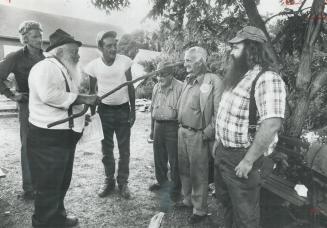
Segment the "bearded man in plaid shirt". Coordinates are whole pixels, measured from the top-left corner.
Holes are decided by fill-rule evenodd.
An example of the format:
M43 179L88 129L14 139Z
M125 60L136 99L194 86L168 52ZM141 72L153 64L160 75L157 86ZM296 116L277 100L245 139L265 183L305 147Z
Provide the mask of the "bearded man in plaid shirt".
M248 25L238 32L235 38L228 42L232 45L231 56L231 63L225 77L225 87L218 110L216 124L216 141L218 144L215 154L215 165L216 193L224 209L224 220L226 228L232 227L241 228L258 228L260 218L259 211L260 175L259 171L262 161L263 156L269 154L274 145L278 139L277 134L282 125L282 121L284 117L286 96L285 85L281 77L276 73L269 69L269 62L264 49L264 44L267 40L266 35L259 29ZM249 113L250 93L253 81L259 75L258 79L255 84L255 91L254 96L257 109L257 115L258 119L256 131L253 135L249 133Z

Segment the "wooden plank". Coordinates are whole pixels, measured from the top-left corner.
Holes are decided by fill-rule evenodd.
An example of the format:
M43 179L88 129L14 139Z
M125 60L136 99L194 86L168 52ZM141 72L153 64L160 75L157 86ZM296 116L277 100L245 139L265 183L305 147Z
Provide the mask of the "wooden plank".
M307 204L308 204L308 200L305 198L298 195L297 194L295 190L291 187L289 187L293 185L291 183L285 180L280 178L277 176L273 174L272 174L266 178L265 179L262 183L262 187L273 193L277 195L283 199L286 200L292 204L298 206L303 206Z
M0 170L0 178L2 178L6 177L6 175L2 169L1 167Z

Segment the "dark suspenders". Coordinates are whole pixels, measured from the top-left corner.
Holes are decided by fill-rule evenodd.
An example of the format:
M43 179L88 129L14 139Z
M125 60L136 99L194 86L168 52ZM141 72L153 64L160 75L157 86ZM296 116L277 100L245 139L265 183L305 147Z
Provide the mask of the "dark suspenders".
M66 92L71 92L69 86L67 79L63 71L61 71L63 70L59 68L61 72L65 82ZM71 130L74 126L74 122L73 119L69 119L68 125L69 123L69 127ZM72 109L72 105L70 105L68 109L68 116L71 116L73 113ZM48 57L46 57L50 59L53 58L55 59L64 66L58 59L52 56Z
M256 83L259 78L266 70L267 69L262 69L258 74L252 83L250 94L249 113L249 123L248 132L251 139L252 140L254 140L255 132L256 134L257 118L257 107L255 99L255 89Z

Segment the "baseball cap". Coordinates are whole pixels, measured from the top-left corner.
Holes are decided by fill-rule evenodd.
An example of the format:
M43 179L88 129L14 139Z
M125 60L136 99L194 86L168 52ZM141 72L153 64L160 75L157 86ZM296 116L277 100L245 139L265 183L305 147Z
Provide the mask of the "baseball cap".
M250 26L246 26L237 32L236 36L232 39L227 42L232 43L239 43L245 40L251 40L256 41L260 43L264 43L267 42L267 39L263 31L260 29L256 27Z
M161 70L157 75L157 76L162 77L166 77L170 75L171 73L171 67L167 67L169 65L172 64L171 62L167 61L161 61L163 62L159 62L157 66L157 70ZM164 69L166 67L168 68Z
M115 38L117 37L117 33L114 31L101 31L97 34L96 38L96 42L99 47L99 42L103 40L103 39L107 37L111 37Z

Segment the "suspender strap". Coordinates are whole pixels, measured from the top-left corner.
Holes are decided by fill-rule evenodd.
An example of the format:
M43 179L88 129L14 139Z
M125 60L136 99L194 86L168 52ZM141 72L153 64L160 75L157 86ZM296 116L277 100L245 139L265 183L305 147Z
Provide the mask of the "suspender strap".
M64 74L63 75L63 71L62 74L65 80L66 90L66 92L70 92L70 89L66 78ZM74 126L74 122L72 118L70 118L68 124L69 124L69 128L72 129ZM70 105L68 109L68 116L71 116L73 114L72 107L74 105Z
M250 94L249 113L249 123L248 132L251 139L252 140L253 140L256 132L257 120L257 107L255 99L255 89L256 83L259 78L266 70L267 69L262 69L258 74L252 83Z
M63 71L58 67L59 68L61 72L65 82L66 92L71 92L69 86L67 79ZM71 130L74 126L74 122L73 119L69 119L68 125L69 123L69 127ZM71 116L73 113L72 109L72 105L70 105L68 109L68 116ZM46 57L50 59L53 58L55 59L64 66L58 59L53 56L48 56L50 57Z

